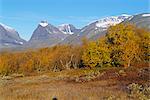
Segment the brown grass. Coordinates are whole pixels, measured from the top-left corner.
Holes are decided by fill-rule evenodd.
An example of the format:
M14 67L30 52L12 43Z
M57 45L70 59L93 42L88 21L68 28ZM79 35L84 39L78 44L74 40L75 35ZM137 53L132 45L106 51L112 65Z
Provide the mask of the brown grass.
M74 77L85 76L88 72L88 74L93 72L90 70L83 70L79 69L81 70L74 70L58 72L46 73L41 75L31 76L25 77L11 78L0 79L0 100L50 100L54 97L58 98L58 100L118 100L128 100L127 92L120 86L128 84L132 82L129 78L131 78L127 76L123 76L118 74L118 68L117 70L113 69L106 71L104 71L105 73L91 81L87 82L79 82L71 81L70 78L76 78ZM135 75L134 75L134 79L139 78L139 77ZM130 72L126 74L131 74L131 72ZM146 81L141 81L146 83L147 79ZM139 81L143 80L142 78L141 80L137 80ZM127 84L123 84L123 82L125 83ZM127 80L124 79L127 78Z

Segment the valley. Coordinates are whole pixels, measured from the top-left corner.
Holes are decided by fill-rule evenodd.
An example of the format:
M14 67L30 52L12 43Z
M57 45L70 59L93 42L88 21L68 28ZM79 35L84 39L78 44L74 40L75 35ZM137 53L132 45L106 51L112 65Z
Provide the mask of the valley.
M74 70L58 72L44 73L39 75L23 76L15 76L15 75L7 77L0 78L0 94L1 100L50 100L54 98L56 98L59 100L85 100L83 99L90 100L111 100L109 99L118 100L129 100L127 99L137 100L137 98L132 98L137 95L139 94L137 94L131 95L128 89L128 85L132 83L141 84L141 82L144 86L145 84L149 84L149 79L148 77L150 72L148 67L144 67L146 68L134 69L119 69L119 70L115 68L107 70L101 70L97 71L91 70L84 71L86 70ZM89 74L92 77L86 78ZM134 70L134 73L131 71ZM120 72L123 71L124 73ZM100 72L97 74L95 73Z

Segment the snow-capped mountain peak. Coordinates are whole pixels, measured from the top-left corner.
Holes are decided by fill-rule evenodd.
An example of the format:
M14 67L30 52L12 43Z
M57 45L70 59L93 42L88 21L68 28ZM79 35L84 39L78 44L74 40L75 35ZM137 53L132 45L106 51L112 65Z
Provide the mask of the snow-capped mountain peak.
M48 22L46 21L42 21L38 24L43 27L44 27L48 26Z
M23 45L26 41L22 39L19 35L19 34L15 29L8 26L4 24L0 23L0 38L1 36L0 41L0 48L14 47L18 46Z
M62 24L57 27L61 26L64 27L65 26L69 26L71 24L67 24L66 22L66 24Z
M132 16L125 14L120 15L122 16L114 16L103 18L97 21L99 22L96 23L96 27L107 28L110 26L118 24L122 22L126 19Z
M15 28L14 30L13 28L6 25L2 23L0 23L0 24L3 28L9 32L15 32Z
M69 24L61 24L63 25L59 25L58 28L59 30L65 34L74 34L73 30L75 27L73 25Z

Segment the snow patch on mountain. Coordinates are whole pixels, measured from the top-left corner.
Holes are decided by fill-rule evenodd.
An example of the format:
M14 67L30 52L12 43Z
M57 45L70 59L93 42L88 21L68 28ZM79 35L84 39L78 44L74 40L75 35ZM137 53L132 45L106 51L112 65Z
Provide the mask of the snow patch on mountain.
M61 24L63 25L59 25L58 28L59 30L65 34L74 34L74 32L72 32L70 24Z
M146 17L150 16L150 14L144 14L141 16Z
M5 47L6 46L10 45L8 43L4 43Z
M127 19L130 20L134 17L132 16L131 16Z
M120 15L126 18L130 17L132 15L124 14Z
M46 21L41 21L40 24L43 28L44 27L48 26L48 22Z
M15 32L15 28L14 30L13 28L6 25L2 23L0 23L0 24L3 28L9 32Z
M120 16L114 16L108 17L98 20L97 24L96 22L96 27L107 28L110 26L112 26L120 23L126 19L132 16L124 14Z
M23 42L20 42L16 40L15 39L15 43L20 44L21 44L22 46Z
M69 26L69 24L62 24L57 27L60 27Z

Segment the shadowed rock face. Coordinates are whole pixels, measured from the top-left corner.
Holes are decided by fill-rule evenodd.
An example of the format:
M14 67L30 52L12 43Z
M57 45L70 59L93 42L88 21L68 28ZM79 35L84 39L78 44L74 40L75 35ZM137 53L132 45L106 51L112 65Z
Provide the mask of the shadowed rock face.
M22 45L26 42L25 40L21 39L17 31L14 30L14 29L3 24L0 24L0 48L5 48L16 47Z

